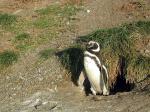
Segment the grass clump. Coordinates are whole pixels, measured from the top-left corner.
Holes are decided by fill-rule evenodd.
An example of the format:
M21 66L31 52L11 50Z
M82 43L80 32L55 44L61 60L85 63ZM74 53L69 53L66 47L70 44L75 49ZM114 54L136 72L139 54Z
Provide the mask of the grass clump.
M17 19L15 15L5 14L0 13L0 25L4 27L12 25L13 23L17 21Z
M40 54L40 58L47 60L48 58L55 54L55 50L53 49L47 49L42 51L38 54Z
M16 48L20 50L21 51L27 50L31 45L31 39L29 34L27 33L21 33L16 36L15 37L14 42L16 46Z
M35 11L41 15L46 15L51 14L55 15L60 13L61 11L61 9L59 5L51 5L46 8Z
M76 15L77 12L81 10L81 8L79 8L74 5L65 5L63 8L62 12L61 12L63 16L68 17L75 15Z
M14 63L12 62L16 62L18 59L18 55L13 51L5 51L1 53L0 54L0 65L8 66Z
M66 4L73 4L82 5L85 0L64 0L62 1Z
M41 15L55 15L63 17L66 17L75 15L80 9L81 8L79 8L74 5L66 5L62 6L58 5L51 5L46 8L44 9L37 10L37 14L38 13Z
M140 21L133 24L135 24L134 28L135 26L137 31L138 29L139 31L139 32L143 33L150 34L150 21Z
M54 17L41 17L38 19L33 23L36 28L42 28L40 29L51 27L58 27L59 25L59 19L58 19Z
M30 37L31 36L27 33L22 33L18 35L15 37L15 40L19 41L23 41L29 39Z
M145 57L141 55L135 57L134 58L129 60L128 63L127 74L130 74L131 76L126 76L129 77L130 80L132 78L130 77L134 78L135 82L139 82L149 75L150 73L150 68L149 70L150 64L150 57Z

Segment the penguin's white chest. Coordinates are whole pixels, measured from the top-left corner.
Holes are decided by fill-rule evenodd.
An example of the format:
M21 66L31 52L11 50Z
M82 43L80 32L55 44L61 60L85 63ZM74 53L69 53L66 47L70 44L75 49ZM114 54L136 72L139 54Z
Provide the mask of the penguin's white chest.
M101 81L100 77L101 73L100 75L100 70L96 63L94 59L89 57L84 57L84 67L88 78L91 84L91 85L95 91L100 92L101 92L100 83L100 79Z

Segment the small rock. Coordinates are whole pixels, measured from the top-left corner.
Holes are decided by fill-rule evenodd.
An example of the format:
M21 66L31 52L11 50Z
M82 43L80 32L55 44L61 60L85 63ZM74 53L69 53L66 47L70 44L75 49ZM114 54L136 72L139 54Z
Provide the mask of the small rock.
M13 96L16 96L16 93L14 93Z
M38 80L41 81L44 79L42 77L38 77Z
M87 13L90 13L92 11L88 10L87 9Z
M47 101L45 102L41 103L44 105L48 103Z
M65 23L68 25L71 23L69 21Z
M19 13L23 11L24 10L20 9L16 11L12 14L18 15L17 14Z
M57 85L56 85L54 89L57 93L58 92Z
M35 107L37 109L38 106L42 105L42 101L40 99L36 99L33 103L30 104L30 107Z
M147 48L145 51L145 53L150 53L150 52Z
M50 89L48 88L49 91L53 93L56 92L52 89Z
M6 79L10 79L10 77L8 76L6 76Z

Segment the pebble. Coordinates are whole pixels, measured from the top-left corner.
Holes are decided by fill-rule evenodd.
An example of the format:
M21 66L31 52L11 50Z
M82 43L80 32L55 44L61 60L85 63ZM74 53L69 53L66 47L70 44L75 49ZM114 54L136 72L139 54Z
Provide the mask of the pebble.
M44 105L48 103L47 101L45 102L41 103Z
M43 78L42 77L38 77L39 82L40 81L43 81Z
M20 9L16 11L12 14L17 14L23 11L24 10Z
M30 106L33 106L37 109L38 106L42 105L42 101L40 99L36 99L36 101Z
M145 52L146 53L150 53L150 50L146 49Z
M88 10L87 9L87 13L90 13L92 11Z
M69 25L71 23L68 22L65 24Z
M56 93L57 91L58 93L57 85L56 85L54 89Z

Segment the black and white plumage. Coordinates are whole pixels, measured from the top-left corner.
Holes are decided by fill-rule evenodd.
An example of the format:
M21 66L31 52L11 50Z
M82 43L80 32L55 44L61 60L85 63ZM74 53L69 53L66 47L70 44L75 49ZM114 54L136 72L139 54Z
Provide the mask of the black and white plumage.
M101 63L99 59L96 55L96 54L100 52L100 47L98 43L94 41L90 41L87 45L86 47L86 51L84 53L84 68L89 81L91 85L91 90L94 95L98 94L109 95L108 80L108 73L106 67L103 65Z

